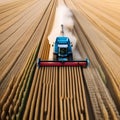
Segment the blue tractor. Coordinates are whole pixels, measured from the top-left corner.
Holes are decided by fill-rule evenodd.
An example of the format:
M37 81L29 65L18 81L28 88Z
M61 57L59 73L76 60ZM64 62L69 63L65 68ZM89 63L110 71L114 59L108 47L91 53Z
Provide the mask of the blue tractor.
M73 60L72 49L72 45L69 38L64 36L64 30L63 25L61 25L62 31L61 32L62 36L56 38L56 40L53 46L54 46L53 56L53 60L56 61L72 61Z
M72 43L71 45L70 41L68 37L61 36L63 37L57 37L55 42L54 45L53 60L58 61L72 61L73 60L72 49Z
M90 63L88 58L85 60L74 61L73 58L72 49L72 45L69 38L64 36L63 24L62 26L61 24L62 29L61 34L62 32L62 36L56 38L55 43L53 45L54 49L53 47L54 51L53 49L53 61L41 61L40 57L39 59L38 57L37 62L38 68L39 68L43 66L47 66L48 67L53 66L57 67L58 65L58 67L65 66L75 66L73 67L77 66L75 67L80 66L85 68L90 65L88 64Z

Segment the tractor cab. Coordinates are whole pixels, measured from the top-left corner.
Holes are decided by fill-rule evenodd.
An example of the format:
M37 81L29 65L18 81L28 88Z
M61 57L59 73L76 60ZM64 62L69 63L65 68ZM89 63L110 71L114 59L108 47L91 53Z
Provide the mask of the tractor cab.
M62 56L67 56L68 46L69 45L58 45L59 51L59 55Z
M69 61L73 59L72 56L72 47L71 49L72 46L68 37L61 36L63 37L57 37L54 45L54 53L53 51L54 60L59 61Z

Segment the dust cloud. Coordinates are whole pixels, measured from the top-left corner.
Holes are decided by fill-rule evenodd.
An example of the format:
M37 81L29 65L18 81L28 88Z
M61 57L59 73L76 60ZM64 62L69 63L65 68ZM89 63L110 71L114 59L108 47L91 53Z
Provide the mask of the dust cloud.
M56 38L56 37L61 36L62 36L61 32L62 28L61 30L61 25L65 26L64 27L64 36L69 37L70 41L71 43L72 41L73 48L72 46L73 58L75 60L80 60L81 58L79 52L76 48L76 45L77 41L75 36L74 35L74 22L73 15L71 11L67 6L63 5L59 5L56 9L55 18L52 30L49 36L48 37L49 42L50 46L49 59L49 60L53 60L53 49L52 44L55 42Z

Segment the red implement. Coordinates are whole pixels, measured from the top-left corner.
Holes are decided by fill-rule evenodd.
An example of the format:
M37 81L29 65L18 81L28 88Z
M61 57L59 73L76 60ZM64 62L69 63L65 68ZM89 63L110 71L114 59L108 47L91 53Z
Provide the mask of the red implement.
M38 59L37 63L39 68L45 66L50 67L54 66L52 67L59 67L66 66L70 66L73 67L71 66L75 67L80 66L86 68L89 64L89 59L87 59L83 61L40 61L40 59Z

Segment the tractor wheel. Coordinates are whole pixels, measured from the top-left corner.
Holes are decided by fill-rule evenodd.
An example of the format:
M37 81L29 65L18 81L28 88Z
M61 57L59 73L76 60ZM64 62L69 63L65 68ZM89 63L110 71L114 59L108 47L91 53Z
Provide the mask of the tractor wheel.
M53 54L53 60L56 61L57 61L57 55L55 54Z
M73 55L71 53L68 57L69 62L70 61L73 61Z

